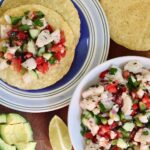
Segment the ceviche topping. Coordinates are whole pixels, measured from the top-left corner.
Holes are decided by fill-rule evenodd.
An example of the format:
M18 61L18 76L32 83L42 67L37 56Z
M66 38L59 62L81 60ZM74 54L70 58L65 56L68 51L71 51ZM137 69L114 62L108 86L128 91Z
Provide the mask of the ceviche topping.
M40 11L26 11L23 16L19 16L17 17L13 16L5 15L5 19L8 25L0 25L0 40L1 38L0 47L0 70L6 69L6 68L10 66L23 75L30 71L33 71L37 73L40 72L44 74L50 69L51 65L55 65L55 64L60 62L63 57L65 57L66 53L65 40L65 36L64 32L59 29L54 30L52 26L48 23L44 14Z
M142 66L141 62L133 60L125 64L123 69L117 66L112 66L108 69L100 73L99 78L99 82L88 89L82 92L82 98L80 104L82 110L81 119L81 134L85 137L86 143L85 150L120 150L124 149L133 150L150 150L150 70Z

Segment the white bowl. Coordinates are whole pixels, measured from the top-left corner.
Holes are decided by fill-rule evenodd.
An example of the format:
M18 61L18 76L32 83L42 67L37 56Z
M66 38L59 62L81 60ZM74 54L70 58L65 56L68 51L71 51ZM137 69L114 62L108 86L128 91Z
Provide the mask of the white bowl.
M130 60L137 60L141 61L144 66L145 67L150 68L150 60L149 58L134 56L128 56L124 57L121 57L109 60L102 64L98 66L91 71L85 76L76 89L73 95L69 109L68 120L68 124L70 137L74 148L76 150L84 150L84 140L80 133L81 128L80 126L81 122L80 118L81 114L81 110L79 104L81 97L81 93L86 89L95 83L98 79L99 74L103 71L107 69L112 65L115 65L120 66L124 64Z

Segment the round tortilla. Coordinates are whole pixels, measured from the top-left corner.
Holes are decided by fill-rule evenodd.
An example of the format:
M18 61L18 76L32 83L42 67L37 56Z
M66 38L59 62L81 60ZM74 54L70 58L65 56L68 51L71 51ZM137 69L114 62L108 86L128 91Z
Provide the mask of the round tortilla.
M25 5L15 8L9 10L4 13L5 14L12 16L20 16L24 14L24 12L29 10L36 11L41 11L45 14L45 18L54 29L60 29L64 31L66 40L65 45L67 49L67 51L66 56L62 59L60 63L50 67L48 72L45 74L39 73L39 79L37 79L33 80L33 82L29 84L26 84L23 82L22 75L21 75L15 71L10 67L2 71L0 71L0 78L9 84L13 86L17 87L21 89L29 89L27 90L35 89L39 89L50 86L51 85L55 83L63 77L69 70L73 61L75 50L75 46L74 35L72 31L68 25L60 15L54 11L50 9L40 5ZM0 24L7 24L4 18L4 16L3 15L0 19Z
M30 4L39 4L49 8L52 9L60 14L69 25L71 28L75 36L75 40L76 46L78 42L80 37L80 19L77 11L75 7L71 1L72 0L4 0L3 5L2 3L2 8L7 9L11 9L9 8L16 7L21 5Z
M110 30L111 38L117 43L129 49L133 50L142 51L146 51L150 50L150 2L149 0L100 0L100 2L105 12L108 19Z

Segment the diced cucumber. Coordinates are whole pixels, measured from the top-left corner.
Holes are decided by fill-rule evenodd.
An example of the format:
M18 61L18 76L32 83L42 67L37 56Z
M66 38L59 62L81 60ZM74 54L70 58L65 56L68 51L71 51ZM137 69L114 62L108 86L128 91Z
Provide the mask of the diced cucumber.
M20 123L22 124L8 125L0 125L0 133L2 138L6 143L11 145L14 144L22 142L25 143L32 141L33 141L33 133L31 127L29 123Z
M33 39L37 38L40 32L40 30L36 29L30 29L29 31L30 35L32 38Z
M48 60L52 57L52 53L44 53L43 56L46 60Z
M17 143L15 144L17 148L17 150L35 150L36 146L36 142L32 142L28 143Z
M107 124L108 120L106 118L102 117L100 118L102 123L103 124L105 124L103 125Z
M16 147L14 146L9 145L6 143L0 138L0 150L16 150Z
M122 134L123 138L129 138L130 137L130 133L125 130L122 128L121 127L120 131Z
M27 45L28 52L30 52L34 54L32 55L36 55L37 51L36 50L35 42L34 44L33 40L30 40Z
M117 140L112 140L111 144L113 145L117 145Z
M84 117L83 116L81 121L84 126L87 126L88 120L88 119Z
M12 113L11 113L7 115L7 124L13 125L11 124L18 124L27 122L25 118L18 114Z
M136 125L136 126L141 127L144 125L138 120L140 119L136 118L135 117L135 121L134 121Z
M128 122L123 125L123 129L125 129L125 130L130 132L134 129L135 125L135 124L131 122Z
M103 103L99 103L99 107L101 112L106 112L107 110L104 105Z
M120 120L124 120L125 118L125 116L122 111L119 111L118 114L119 114Z
M101 117L97 115L94 115L94 119L96 124L99 125L101 122Z
M124 140L120 138L119 140L118 138L117 145L117 146L123 149L126 149L128 147L128 143L127 145L126 141L124 141Z
M42 56L45 52L45 47L41 47L43 48L40 48L38 52L38 56Z
M37 72L33 70L27 72L31 75L32 78L33 76L33 79L38 79L39 77Z
M5 123L6 123L6 114L0 114L0 124Z
M139 105L140 110L143 112L146 110L146 105L142 102L140 102Z
M83 113L84 116L89 119L90 118L92 117L93 119L94 115L93 112L86 110L84 110Z

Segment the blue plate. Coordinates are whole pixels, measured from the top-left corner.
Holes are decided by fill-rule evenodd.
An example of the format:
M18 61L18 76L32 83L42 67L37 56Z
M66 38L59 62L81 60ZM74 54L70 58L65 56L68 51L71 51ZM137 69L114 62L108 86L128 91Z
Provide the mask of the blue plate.
M108 52L109 46L109 32L108 27L105 16L102 9L97 1L89 1L87 4L86 0L82 0L82 2L79 0L72 0L79 14L81 22L81 36L77 47L75 51L75 57L72 65L70 70L65 77L55 84L49 87L43 89L37 90L33 90L27 91L18 89L8 85L2 81L0 83L0 89L1 87L0 95L3 105L10 107L17 110L29 112L42 112L54 110L65 106L69 103L70 99L75 88L82 78L88 72L94 67L105 60L106 60Z

